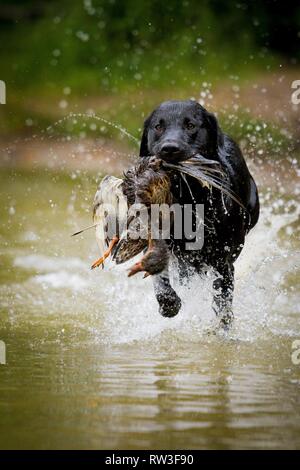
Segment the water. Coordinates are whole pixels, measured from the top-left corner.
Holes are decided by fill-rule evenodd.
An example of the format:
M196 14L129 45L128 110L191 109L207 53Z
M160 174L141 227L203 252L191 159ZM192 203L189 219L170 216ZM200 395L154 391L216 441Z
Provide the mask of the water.
M261 184L263 208L259 224L248 237L246 247L236 265L235 323L230 333L215 333L215 320L211 307L211 277L194 280L190 287L179 289L184 302L183 311L173 320L158 315L150 278L126 278L126 266L90 271L89 267L98 256L93 230L73 240L69 234L90 223L90 206L98 178L83 174L75 176L43 170L11 170L1 170L0 179L1 206L0 251L0 339L6 342L7 364L0 367L0 448L106 448L151 449L206 448L300 448L300 365L292 364L292 342L300 338L299 249L299 204L296 199L295 173L281 175L283 184L272 186L273 174L268 170Z

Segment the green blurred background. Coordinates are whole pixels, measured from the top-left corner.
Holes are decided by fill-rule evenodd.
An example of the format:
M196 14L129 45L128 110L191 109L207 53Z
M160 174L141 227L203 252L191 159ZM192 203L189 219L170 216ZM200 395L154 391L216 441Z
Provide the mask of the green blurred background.
M186 98L193 97L218 114L223 128L249 149L254 146L274 155L282 153L282 149L297 150L299 146L299 112L290 105L291 83L300 76L300 4L294 1L275 1L175 0L170 1L102 0L58 1L40 2L31 0L19 1L0 1L1 79L7 83L7 105L0 107L0 135L6 140L17 135L26 136L43 131L57 120L71 112L94 113L126 127L134 136L139 137L144 116L162 100L170 98ZM51 135L89 137L118 138L118 132L113 126L83 124L83 118L71 123L69 119L49 130Z

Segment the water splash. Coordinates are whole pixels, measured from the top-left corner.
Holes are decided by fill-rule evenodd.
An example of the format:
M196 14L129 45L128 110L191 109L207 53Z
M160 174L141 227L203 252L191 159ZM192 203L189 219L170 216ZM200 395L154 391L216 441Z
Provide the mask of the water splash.
M52 124L43 129L38 133L33 134L27 137L20 137L12 141L9 146L5 147L0 150L2 154L10 153L15 145L22 143L27 143L42 142L46 139L49 140L58 138L56 134L51 135L50 132L54 131L57 127L65 123L70 119L78 118L87 119L91 119L99 121L107 125L112 127L117 130L123 135L132 141L133 141L136 146L139 147L140 143L139 139L134 136L124 127L119 124L102 117L93 113L78 113L70 112L69 114L60 119L56 121ZM127 156L132 157L132 155L125 152L114 151L115 154ZM99 149L103 147L97 143L97 149L93 149L88 151L99 151Z
M65 116L46 128L46 132L48 133L53 130L57 126L62 124L69 119L79 118L90 119L94 119L104 123L107 125L111 126L119 131L124 135L134 142L138 147L140 143L139 139L138 139L130 133L129 133L127 129L122 126L121 125L114 122L106 119L93 113L74 113L72 112Z
M156 301L154 297L151 279L127 279L127 267L132 264L134 260L122 266L107 265L106 269L93 272L89 272L89 262L79 257L57 258L39 255L16 256L14 266L36 271L27 280L24 287L30 292L39 284L42 288L35 300L39 299L38 305L47 316L50 305L58 324L69 322L75 326L78 322L95 335L95 340L105 344L127 344L133 341L175 344L179 342L200 342L215 330L216 320L211 306L213 276L211 272L203 279L196 275L189 286L179 286L175 271L172 272L172 281L183 301L183 307L178 316L170 320L159 315ZM269 206L263 209L259 223L248 236L245 247L236 264L236 284L234 301L235 323L227 338L234 340L250 342L272 336L286 334L293 337L300 334L299 322L295 323L295 314L299 314L300 297L294 290L284 287L284 282L289 275L298 269L300 258L300 252L292 250L288 244L283 244L280 235L281 229L286 229L299 218L299 207L292 213L274 216ZM32 302L32 298L26 300L21 294L21 304ZM34 305L27 305L31 312ZM286 301L283 306L282 297Z

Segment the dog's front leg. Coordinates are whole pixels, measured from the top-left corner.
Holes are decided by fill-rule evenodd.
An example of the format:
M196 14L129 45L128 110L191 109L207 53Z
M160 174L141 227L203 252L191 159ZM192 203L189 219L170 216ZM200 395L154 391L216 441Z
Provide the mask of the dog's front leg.
M172 287L170 283L168 270L163 270L160 274L153 276L153 282L155 295L157 300L159 304L159 311L162 316L167 317L173 317L178 314L181 307L181 300L175 291Z
M213 303L213 308L216 314L220 319L222 326L229 327L233 320L232 302L233 300L234 278L234 266L231 264L225 264L217 267L217 279L213 283L214 292Z

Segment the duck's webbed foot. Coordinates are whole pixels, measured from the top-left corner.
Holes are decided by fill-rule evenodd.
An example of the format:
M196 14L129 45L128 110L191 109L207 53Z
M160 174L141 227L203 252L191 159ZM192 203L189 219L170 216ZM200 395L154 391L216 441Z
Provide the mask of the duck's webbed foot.
M119 239L117 236L114 236L110 242L108 247L106 251L104 253L102 257L97 260L92 264L91 269L95 269L97 267L101 266L103 267L105 259L109 257L111 253L114 246L118 243Z

